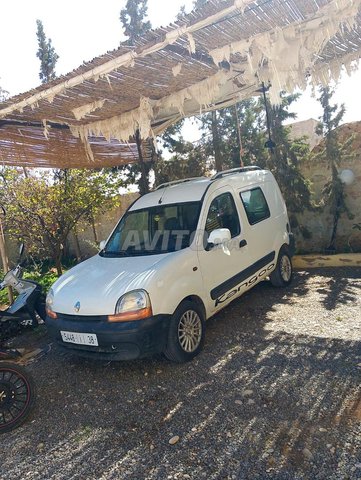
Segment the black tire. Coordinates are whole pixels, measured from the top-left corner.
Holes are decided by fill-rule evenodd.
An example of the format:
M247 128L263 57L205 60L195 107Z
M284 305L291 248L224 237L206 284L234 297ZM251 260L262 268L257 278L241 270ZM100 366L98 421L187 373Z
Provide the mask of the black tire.
M286 247L282 247L279 253L275 270L270 274L270 279L273 286L278 287L286 287L291 283L293 275L293 271L291 258Z
M203 349L205 334L205 316L203 308L196 303L189 301L183 301L178 307L171 318L168 335L167 347L164 352L165 356L170 360L174 362L181 363L187 362L193 359Z
M35 400L35 388L33 380L30 374L22 367L12 363L0 362L0 434L16 428L24 422L32 410Z

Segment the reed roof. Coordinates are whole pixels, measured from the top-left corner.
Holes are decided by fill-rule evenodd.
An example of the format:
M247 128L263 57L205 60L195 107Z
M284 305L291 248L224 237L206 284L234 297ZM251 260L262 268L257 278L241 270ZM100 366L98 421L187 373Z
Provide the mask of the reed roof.
M176 23L147 32L133 47L122 43L118 49L83 64L75 70L33 90L13 97L0 105L0 162L7 164L68 167L118 164L136 161L136 150L132 140L137 129L144 139L160 134L165 128L183 117L230 105L255 94L262 82L271 84L269 95L273 102L277 102L281 90L292 90L296 87L305 87L308 76L314 84L326 84L332 79L338 79L342 65L350 70L361 55L361 0L209 0L203 7L186 15Z

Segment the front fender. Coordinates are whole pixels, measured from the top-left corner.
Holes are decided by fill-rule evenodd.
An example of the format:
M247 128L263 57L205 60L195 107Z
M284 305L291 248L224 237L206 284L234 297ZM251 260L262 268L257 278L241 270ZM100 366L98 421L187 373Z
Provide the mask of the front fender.
M174 252L174 258L170 258L162 265L149 286L148 291L151 299L153 314L173 314L178 306L184 298L194 295L204 299L204 293L203 280L197 256L189 248L178 252Z

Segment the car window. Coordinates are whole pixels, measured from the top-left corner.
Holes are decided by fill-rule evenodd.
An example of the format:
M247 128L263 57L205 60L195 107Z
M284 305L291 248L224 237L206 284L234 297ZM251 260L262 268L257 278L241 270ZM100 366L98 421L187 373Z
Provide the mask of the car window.
M231 237L237 236L240 232L240 226L239 217L232 194L228 192L217 196L212 202L209 209L206 221L205 229L208 235L214 230L220 228L228 228L231 233Z
M200 202L186 202L181 204L159 205L140 210L128 211L116 227L101 254L104 256L118 256L145 255L165 253L189 247L196 230L201 206Z
M257 223L270 217L270 211L266 200L261 188L258 187L253 189L239 193L246 212L249 223L253 225Z

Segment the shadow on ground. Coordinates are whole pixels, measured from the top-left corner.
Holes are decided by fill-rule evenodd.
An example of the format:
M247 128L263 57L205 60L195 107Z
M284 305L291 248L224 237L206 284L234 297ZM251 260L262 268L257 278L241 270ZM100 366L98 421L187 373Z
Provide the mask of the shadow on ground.
M326 271L329 269L318 269L314 271L314 274L325 277L325 283L324 287L319 288L318 292L324 295L323 304L327 310L331 310L335 308L340 304L345 304L356 301L361 295L361 283L357 283L356 280L360 280L361 275L360 268L339 268L337 277L330 278Z
M159 358L123 363L102 363L84 360L64 354L56 347L31 368L37 380L39 394L38 405L30 423L11 433L2 436L0 477L8 479L28 478L81 479L165 479L169 478L246 479L319 479L360 478L356 467L360 453L361 400L360 383L361 342L301 334L267 329L271 314L282 310L282 305L307 304L310 291L309 283L315 272L298 272L291 289L275 290L267 283L260 284L207 323L207 340L204 352L190 364L176 365ZM354 285L354 271L350 269L332 282L330 274L324 271L317 273L323 300L313 306L321 311L356 298L361 284ZM169 445L169 439L176 434L181 438L175 445Z

